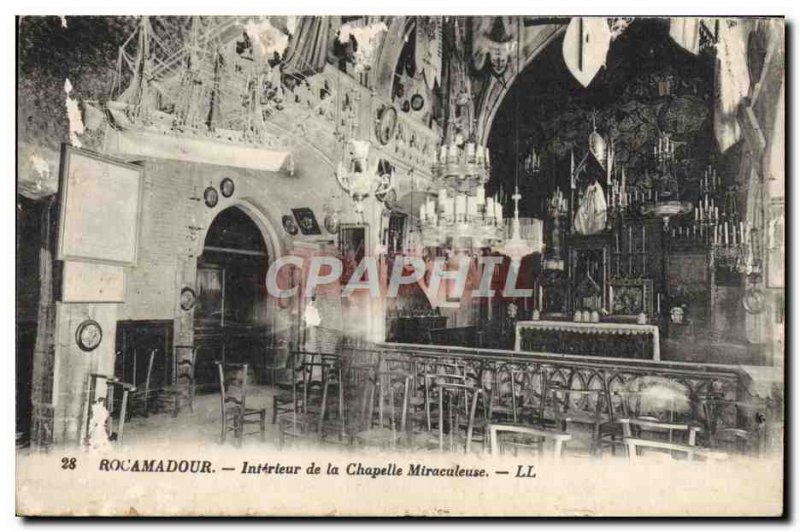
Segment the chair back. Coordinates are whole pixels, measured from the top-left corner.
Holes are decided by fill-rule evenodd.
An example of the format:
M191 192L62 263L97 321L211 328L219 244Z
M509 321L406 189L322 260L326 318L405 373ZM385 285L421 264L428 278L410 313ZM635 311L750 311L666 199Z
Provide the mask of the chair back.
M248 364L224 363L217 361L220 386L220 391L221 407L223 411L231 407L234 407L243 411L246 407L247 380L248 372Z
M400 370L376 371L373 380L373 389L364 391L371 396L368 419L368 428L372 428L376 420L380 428L388 428L395 432L405 432L407 425L407 417L412 378L410 373Z
M486 427L489 434L489 444L490 452L494 457L503 454L505 446L522 447L535 447L541 456L544 452L544 444L550 442L553 446L553 458L557 459L561 458L565 443L571 439L571 434L564 432L536 428L528 426L504 424L490 424ZM508 438L504 442L503 434ZM513 437L514 441L507 441Z
M680 423L668 423L659 421L654 418L645 418L627 419L623 418L618 421L622 425L624 438L636 438L651 441L665 441L670 443L674 443L676 439L682 440L681 443L691 446L696 446L696 437L699 427L690 424ZM682 438L678 436L682 434Z

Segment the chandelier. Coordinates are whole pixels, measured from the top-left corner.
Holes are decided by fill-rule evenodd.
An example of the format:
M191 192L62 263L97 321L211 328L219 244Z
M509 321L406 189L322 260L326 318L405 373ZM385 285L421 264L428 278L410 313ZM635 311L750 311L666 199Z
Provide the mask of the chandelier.
M346 166L343 162L339 162L335 175L341 187L348 193L355 204L355 211L363 223L364 199L370 196L381 197L394 188L394 177L392 169L387 173L380 173L378 161L368 162L371 145L368 141L363 141L352 139L348 141L350 160Z
M657 163L664 163L671 162L674 157L674 143L668 134L661 132L653 148L653 154Z
M486 197L484 185L489 179L490 158L488 148L468 142L461 146L455 143L444 143L435 157L433 168L434 180L433 189L438 191L435 199L430 198L420 207L419 218L423 244L432 247L446 247L453 251L464 251L475 253L478 249L495 246L503 241L504 235L503 207L496 197Z

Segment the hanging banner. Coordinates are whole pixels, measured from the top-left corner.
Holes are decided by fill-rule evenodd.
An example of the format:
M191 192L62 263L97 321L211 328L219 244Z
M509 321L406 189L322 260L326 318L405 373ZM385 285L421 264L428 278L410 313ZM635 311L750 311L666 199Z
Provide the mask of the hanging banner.
M570 72L584 87L588 86L600 70L606 63L606 59L612 37L606 18L580 17L574 17L568 25L564 39L562 51L566 65Z

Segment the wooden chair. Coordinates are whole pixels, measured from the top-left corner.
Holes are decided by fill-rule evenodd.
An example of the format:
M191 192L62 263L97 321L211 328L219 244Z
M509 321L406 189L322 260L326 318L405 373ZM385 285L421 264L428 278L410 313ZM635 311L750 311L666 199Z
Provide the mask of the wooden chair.
M392 370L375 372L372 383L364 392L365 396L370 396L363 430L354 434L353 441L356 445L375 446L385 448L394 448L407 434L407 425L408 403L411 387L412 375L402 370Z
M509 367L489 367L482 373L480 380L484 388L485 406L486 417L493 422L502 423L509 423L515 426L519 422L521 398L521 385L519 381L522 376L521 372Z
M301 405L299 410L288 412L279 417L279 444L281 448L285 445L286 437L300 438L315 434L315 438L320 441L326 438L326 429L335 428L336 434L342 442L346 437L345 418L344 391L342 385L342 367L334 357L323 357L316 355L299 365L303 377ZM338 396L338 416L335 424L326 423L329 398L335 390Z
M553 447L552 456L556 459L560 459L566 444L572 436L568 433L519 425L497 424L488 424L487 429L489 437L489 448L492 455L497 456L501 455L506 447L513 447L515 451L519 448L536 448L540 456L544 454L544 446L546 442L552 442ZM501 438L500 434L506 434L508 439Z
M147 358L147 368L143 387L139 387L130 394L131 408L131 415L137 415L141 414L144 417L148 417L152 406L158 404L158 394L159 390L154 390L152 386L153 368L158 349L154 348L149 350ZM136 356L136 349L134 349L134 359Z
M457 431L462 427L466 427L465 442L465 453L470 452L476 425L475 418L480 397L483 391L480 387L445 379L440 375L430 376L428 390L436 397L438 405L438 445L440 451L444 450L445 430L447 420L447 432L449 440L449 446L451 450L455 449L455 440ZM449 377L459 377L451 375Z
M554 386L549 389L553 395L555 422L557 429L574 435L578 426L589 427L591 431L588 451L590 455L596 454L601 447L601 440L605 426L613 421L613 416L607 400L605 388L564 387Z
M464 365L453 363L437 362L433 364L423 364L417 369L425 372L422 379L426 426L428 432L432 432L432 409L436 407L438 403L433 393L432 385L438 383L450 383L467 385L467 380L466 369ZM464 391L464 397L466 402L466 391Z
M610 409L612 420L600 427L600 448L610 448L615 455L617 447L627 447L622 440L626 437L622 420L627 419L633 428L633 437L638 437L638 433L643 430L647 439L686 444L689 440L689 429L684 427L692 427L692 434L695 438L700 429L691 422L689 392L684 385L661 377L648 376L634 378L622 389L618 389L608 394L611 402ZM684 440L676 442L676 437Z
M713 448L741 455L760 455L764 449L765 416L755 411L752 403L729 400L719 396L698 396L706 444Z
M689 460L693 460L694 456L698 454L721 457L726 455L719 453L712 455L696 447L696 438L699 427L686 424L665 423L656 421L641 419L620 419L619 422L623 430L623 441L627 449L629 458L633 461L637 461L643 449L647 449L663 451L668 451L670 455L677 453L686 454ZM682 433L684 437L676 440L676 433Z
M174 349L175 357L175 375L172 384L166 386L156 392L154 399L162 410L171 409L173 417L176 417L186 405L192 414L195 396L195 370L197 350L193 345L175 345ZM157 353L151 353L147 379L147 386L148 390L152 389L151 381L153 356ZM179 357L179 350L189 350L188 357Z
M233 431L237 441L237 445L241 446L242 440L245 435L260 433L263 442L266 434L266 409L248 408L246 404L248 368L248 364L239 364L216 362L218 368L220 385L221 425L221 443L224 443L228 432ZM259 432L244 433L247 425L259 423Z
M279 415L288 412L297 412L302 405L303 387L305 383L301 370L298 366L298 362L302 360L302 356L297 352L292 352L289 356L287 362L288 367L284 368L284 375L277 377L276 381L277 393L273 396L272 413L272 424L276 423Z
M697 428L685 425L675 425L667 427L656 427L652 425L668 425L660 423L652 423L648 426L647 422L622 419L620 421L628 434L635 434L631 427L638 425L642 428L655 428L684 431L688 433L688 443L679 443L657 439L636 437L632 435L626 435L623 440L626 447L629 459L633 462L639 462L645 449L658 451L674 458L675 454L686 455L688 461L692 461L699 457L706 460L724 460L728 458L728 453L702 448L695 445Z

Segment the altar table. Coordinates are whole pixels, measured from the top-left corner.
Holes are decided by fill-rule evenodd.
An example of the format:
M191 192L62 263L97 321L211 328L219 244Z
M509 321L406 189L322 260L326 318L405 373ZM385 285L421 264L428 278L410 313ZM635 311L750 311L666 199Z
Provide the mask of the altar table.
M521 321L517 323L515 345L515 351L537 352L639 359L660 360L659 330L657 326L625 323L594 323L563 321Z

